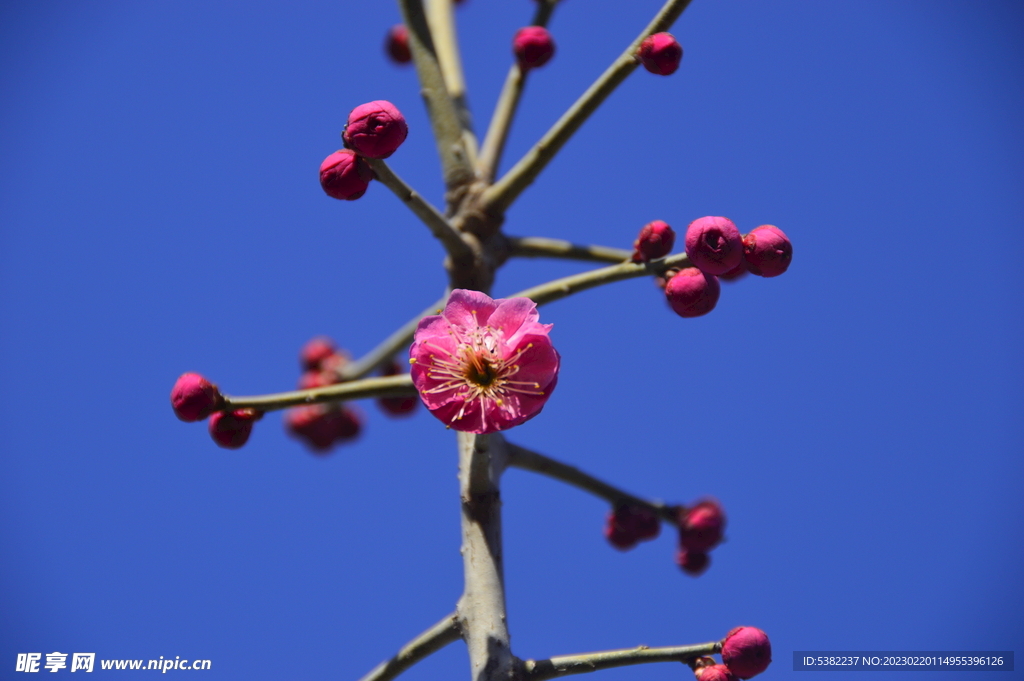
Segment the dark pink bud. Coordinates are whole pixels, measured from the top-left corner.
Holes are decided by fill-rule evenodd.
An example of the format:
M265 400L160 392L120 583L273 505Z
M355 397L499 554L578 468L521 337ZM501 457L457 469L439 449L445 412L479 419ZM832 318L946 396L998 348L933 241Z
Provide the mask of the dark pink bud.
M770 642L765 632L755 627L741 626L730 631L724 639L721 655L724 663L735 676L740 679L748 679L766 670L771 662L771 647Z
M260 418L261 414L252 409L243 409L230 412L216 412L210 418L208 426L209 432L212 438L219 446L229 449L237 449L242 447L249 439L254 422Z
M326 336L317 336L306 343L300 351L300 366L305 371L321 369L325 360L336 354L337 348L333 340Z
M408 127L405 118L393 104L384 100L377 100L358 106L350 112L347 123L342 135L346 147L367 158L384 159L392 155L405 140L408 133Z
M741 235L733 222L725 217L708 216L693 221L688 227L685 239L685 250L694 266L709 274L717 275L730 271L738 265L743 258L743 243Z
M671 253L675 238L675 231L666 223L658 219L647 224L642 228L634 245L633 262L644 262L663 257Z
M720 286L716 277L705 273L694 267L680 269L668 282L665 287L665 294L671 308L681 317L696 317L709 313L716 305L720 295Z
M743 237L743 250L747 267L753 274L764 277L773 277L784 273L788 268L792 258L792 244L786 235L778 228L772 225L761 225Z
M659 519L653 511L645 507L626 504L615 507L607 516L604 535L611 544L621 550L627 550L635 546L637 542L654 538L660 533L660 524Z
M705 553L691 551L681 548L677 551L676 558L676 563L683 572L695 577L706 571L710 564L710 556Z
M696 679L699 681L736 681L736 678L725 665L718 664L714 664L698 668L695 672Z
M302 441L315 453L327 453L336 443L354 439L358 435L362 426L362 419L358 412L347 406L331 407L324 405L312 405L290 409L285 416L285 425L289 432Z
M718 544L722 540L726 520L724 513L718 503L712 500L703 500L687 510L681 510L679 514L680 540L681 547L687 551L701 553L706 552Z
M416 408L420 401L417 396L412 396L408 397L393 397L379 398L378 403L382 410L386 413L392 416L405 416L411 414ZM402 368L397 361L391 361L385 368L381 375L386 376L394 376L403 373Z
M204 377L195 373L185 373L179 377L174 385L170 396L173 410L179 419L186 422L202 421L218 409L223 400L218 388Z
M344 149L335 152L328 156L322 163L320 167L320 184L327 195L340 200L354 200L360 198L365 192L370 182L373 178L373 173L365 161L350 150Z
M683 50L681 46L671 34L663 32L649 36L642 42L637 55L642 64L649 72L659 75L670 75L676 71L683 55Z
M408 31L404 24L397 24L390 29L387 35L385 43L385 50L393 62L400 64L407 64L412 60L409 44Z
M513 44L513 51L520 69L524 72L541 66L548 62L554 54L555 46L552 38L547 29L539 26L528 26L518 30L514 37Z

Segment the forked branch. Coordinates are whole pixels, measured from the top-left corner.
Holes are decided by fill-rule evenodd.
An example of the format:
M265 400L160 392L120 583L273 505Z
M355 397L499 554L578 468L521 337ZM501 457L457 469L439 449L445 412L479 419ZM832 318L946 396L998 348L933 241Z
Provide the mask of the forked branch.
M411 342L419 323L424 317L436 314L445 306L448 298L448 292L442 298L422 312L408 321L372 350L358 360L345 366L340 373L342 378L349 381L363 377L388 362L394 355Z
M381 663L358 681L389 681L423 659L460 638L461 634L457 622L457 617L456 613L451 613L434 625L410 641L391 658Z
M691 0L668 0L652 21L615 62L604 72L520 161L504 176L484 192L480 200L481 209L493 215L502 215L525 188L529 186L562 147L598 107L638 65L635 55L642 41L650 35L667 30L689 4Z

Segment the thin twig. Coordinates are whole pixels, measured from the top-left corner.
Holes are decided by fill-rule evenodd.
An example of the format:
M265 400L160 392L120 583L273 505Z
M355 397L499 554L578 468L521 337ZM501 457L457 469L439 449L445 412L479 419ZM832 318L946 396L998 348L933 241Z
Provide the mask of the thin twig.
M538 237L518 237L508 236L507 240L510 248L510 255L514 257L550 257L600 262L619 263L630 260L633 251L594 245L582 245L563 240Z
M455 107L460 123L469 163L473 165L476 161L476 138L473 132L472 119L468 106L466 88L458 46L452 0L427 0L426 14L432 35L439 64L448 93Z
M429 27L421 0L398 0L405 24L409 32L409 45L416 67L421 86L421 92L427 107L440 157L445 184L449 190L469 183L473 178L474 172L463 143L462 126L455 105L449 95L444 80Z
M639 646L635 648L553 657L546 660L526 660L523 665L525 681L543 681L562 676L596 671L623 666L659 662L686 662L697 657L715 654L721 652L721 642L709 642L687 646L651 648L646 646Z
M521 291L508 297L526 297L541 305L555 301L578 292L606 284L647 275L657 275L672 267L684 268L692 266L686 254L682 253L645 263L627 262L558 279Z
M460 638L461 634L458 626L456 613L451 613L402 647L395 656L381 663L358 681L389 681L423 659Z
M659 501L648 501L606 483L574 467L533 451L508 442L508 457L507 462L509 466L545 475L560 480L608 501L614 506L623 505L640 506L648 509L667 522L678 526L678 517L676 508Z
M358 360L347 365L339 372L342 379L349 381L363 377L386 363L399 351L411 342L420 321L425 317L437 314L446 304L448 297L448 292L442 298L422 312L408 321L372 350Z
M403 397L417 394L409 374L403 374L394 376L370 378L342 383L320 388L256 396L239 397L224 395L222 409L226 411L251 408L263 412L283 409L290 407L321 403L380 397Z
M488 183L494 180L517 107L525 85L526 75L517 64L512 64L491 119L477 163L478 172L483 180ZM531 25L543 27L547 25L557 0L540 0Z
M562 147L597 108L638 65L635 55L642 41L649 35L667 30L689 4L691 0L668 0L653 20L625 51L586 91L523 158L504 176L483 193L480 200L481 209L496 215L502 215L524 189L529 186Z
M367 159L378 180L384 184L418 216L428 227L436 238L440 240L454 262L467 262L472 260L472 250L459 233L437 209L401 179L386 163L383 159Z

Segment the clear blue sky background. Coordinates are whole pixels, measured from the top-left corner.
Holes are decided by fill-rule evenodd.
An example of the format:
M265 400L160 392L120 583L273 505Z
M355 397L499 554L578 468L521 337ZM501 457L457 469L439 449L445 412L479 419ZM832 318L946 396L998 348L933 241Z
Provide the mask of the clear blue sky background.
M686 49L681 70L667 79L636 71L507 214L507 232L628 247L642 223L661 218L681 229L700 215L729 215L744 232L764 222L780 225L796 245L788 274L725 285L718 309L700 320L675 317L650 281L635 279L543 307L564 363L558 388L542 415L508 436L642 495L686 503L713 494L729 513L728 539L698 580L677 571L672 532L622 555L601 536L605 503L549 480L511 470L504 485L508 601L514 651L523 657L716 640L737 624L758 625L771 635L776 661L764 678L790 678L796 650L1024 650L1024 427L1021 227L1024 221L1024 9L1012 0L965 2L694 1L673 30ZM435 299L444 285L440 247L382 185L351 204L325 198L315 176L352 107L388 98L409 117L410 135L391 166L435 203L442 201L439 165L413 72L385 62L381 37L400 15L389 2L175 2L4 2L0 16L0 679L12 678L17 652L95 652L99 658L211 658L203 679L356 679L453 608L461 587L454 436L422 410L408 421L388 421L368 402L365 435L328 458L315 458L284 434L278 413L265 418L241 452L219 450L200 425L177 422L166 397L180 372L201 371L234 395L291 389L299 346L314 334L328 334L359 355ZM504 165L507 169L641 30L660 3L568 0L551 21L559 52L530 80ZM510 60L510 36L534 11L529 0L468 0L457 16L477 126L484 128ZM579 263L516 261L499 273L497 296L589 267ZM409 681L466 677L465 648L456 644L407 674ZM676 664L602 672L602 681L687 679Z

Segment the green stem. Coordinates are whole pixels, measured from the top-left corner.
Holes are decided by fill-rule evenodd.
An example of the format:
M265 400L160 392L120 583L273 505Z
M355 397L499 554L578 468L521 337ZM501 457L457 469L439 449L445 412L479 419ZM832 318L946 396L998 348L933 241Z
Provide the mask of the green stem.
M447 616L406 644L396 655L380 664L359 680L361 681L389 681L423 659L460 638L461 634L458 627L456 612Z
M437 314L446 304L448 297L448 292L442 298L422 312L408 321L372 350L358 360L347 365L340 371L340 378L349 381L363 377L382 366L404 347L411 342L419 323L424 317Z
M652 648L641 646L634 648L555 657L545 660L527 660L523 665L525 681L544 681L562 676L603 670L622 666L660 662L685 662L698 657L715 654L721 651L721 642L710 642L701 644L687 646Z
M250 408L263 412L321 403L380 397L403 397L417 394L409 374L403 374L394 376L370 378L342 383L320 388L256 396L238 397L225 395L222 407L223 412Z
M510 255L514 257L550 257L579 260L615 263L620 263L630 260L633 251L594 245L582 245L563 240L538 237L520 237L508 236L507 240L510 248Z

